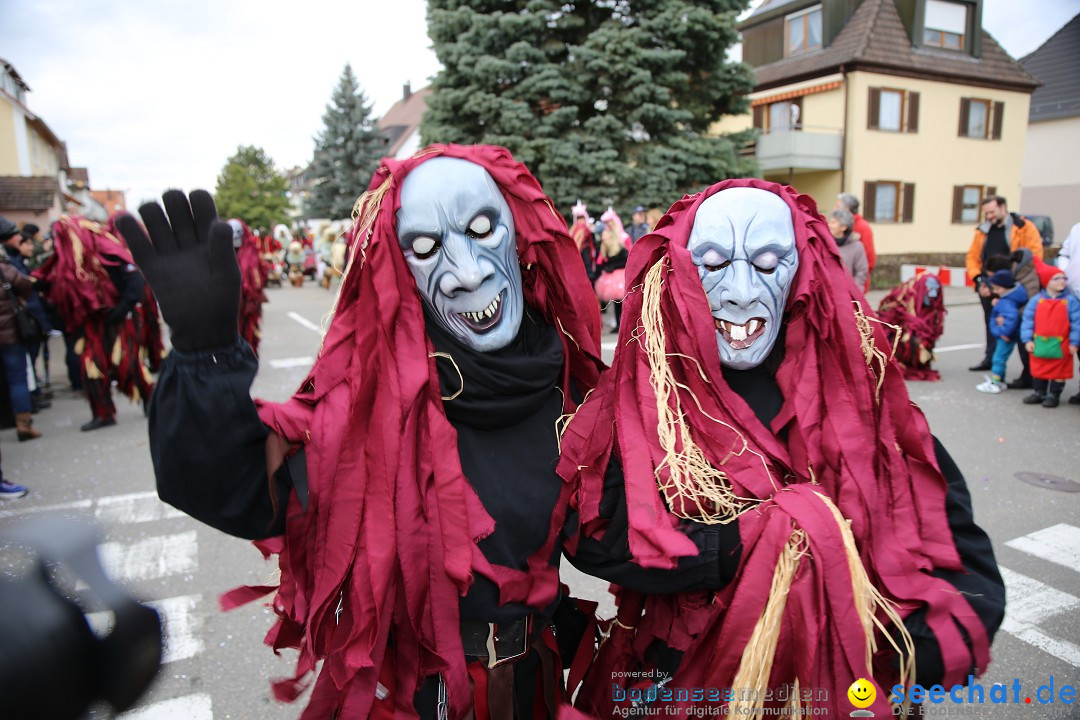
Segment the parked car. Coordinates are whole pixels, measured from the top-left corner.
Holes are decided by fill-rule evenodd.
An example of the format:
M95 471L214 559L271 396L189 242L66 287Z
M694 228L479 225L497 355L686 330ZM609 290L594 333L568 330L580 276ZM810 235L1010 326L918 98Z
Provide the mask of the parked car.
M1038 230L1042 238L1043 247L1047 247L1053 244L1054 235L1054 231L1052 219L1048 216L1044 215L1023 215L1033 223Z

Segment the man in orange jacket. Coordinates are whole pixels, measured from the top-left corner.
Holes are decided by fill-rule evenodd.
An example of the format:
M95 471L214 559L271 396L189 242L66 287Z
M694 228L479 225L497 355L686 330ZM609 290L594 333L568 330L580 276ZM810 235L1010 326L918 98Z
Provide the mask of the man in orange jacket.
M1043 259L1043 251L1041 235L1033 223L1016 213L1008 212L1006 198L999 196L989 196L982 201L982 209L985 221L976 228L973 240L966 257L967 278L973 281L984 311L984 326L986 330L986 348L983 360L968 370L975 371L989 371L996 340L989 330L988 323L992 306L991 295L986 279L988 275L984 269L987 258L996 255L1008 255L1020 248L1028 248L1036 259Z

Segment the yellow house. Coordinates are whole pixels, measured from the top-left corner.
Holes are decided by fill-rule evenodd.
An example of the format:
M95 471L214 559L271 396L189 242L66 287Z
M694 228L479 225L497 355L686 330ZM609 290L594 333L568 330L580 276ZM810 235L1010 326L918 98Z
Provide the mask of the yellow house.
M715 129L725 132L756 126L760 131L754 151L764 178L790 184L814 197L823 213L831 210L840 191L854 193L862 202L861 213L871 222L880 266L889 266L889 254L932 263L959 264L957 255L967 250L980 214L980 198L988 194L1003 194L1018 209L1030 97L1038 83L981 28L982 0L767 0L742 22L743 60L755 68L756 84L749 114L726 119Z
M63 187L66 181L67 162L66 147L41 118L33 114L27 107L26 96L30 89L10 63L0 58L0 213L17 224L32 222L44 228L49 220L59 215L64 209Z

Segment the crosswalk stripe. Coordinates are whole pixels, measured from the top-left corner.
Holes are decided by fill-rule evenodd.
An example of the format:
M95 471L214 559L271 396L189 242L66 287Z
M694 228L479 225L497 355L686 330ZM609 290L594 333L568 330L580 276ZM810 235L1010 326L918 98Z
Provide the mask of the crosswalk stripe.
M107 574L121 583L160 578L171 575L194 572L198 564L198 547L196 530L181 533L152 537L133 543L110 542L99 545L99 556Z
M1061 523L1028 534L1005 543L1006 546L1063 566L1075 571L1080 569L1080 528L1067 524Z
M196 611L202 596L197 594L150 601L145 604L157 609L162 616L165 626L165 647L162 659L163 664L192 657L203 650L203 644L200 638L201 623L200 616Z
M313 364L314 358L310 356L297 357L278 359L273 359L269 361L270 366L275 369L289 369L297 367L308 367Z
M200 615L196 611L202 595L196 594L149 601L144 604L159 611L164 627L164 648L162 658L162 664L192 657L202 651L203 643L199 636L201 625ZM87 621L97 635L104 636L111 632L115 619L111 612L100 611L86 614Z
M11 517L19 515L45 513L53 512L58 513L75 510L89 510L92 506L94 501L90 499L75 501L47 506L38 506L38 507L18 505L11 509L0 510L0 517Z
M118 715L116 720L213 720L212 704L211 697L206 694L196 694L155 703L142 708Z
M1067 641L1051 637L1036 626L1043 621L1060 614L1080 612L1080 598L1055 589L1039 581L1008 569L999 567L1006 587L1006 614L1001 629L1017 638L1044 651L1080 669L1080 646Z
M0 517L8 517L27 514L55 513L92 510L96 519L103 523L137 523L184 517L184 513L162 502L154 491L109 496L96 499L88 499L36 507L19 505L10 509L0 510Z
M166 504L160 500L155 491L105 497L98 500L95 512L96 519L104 523L126 524L148 522L166 519L185 517L184 513Z

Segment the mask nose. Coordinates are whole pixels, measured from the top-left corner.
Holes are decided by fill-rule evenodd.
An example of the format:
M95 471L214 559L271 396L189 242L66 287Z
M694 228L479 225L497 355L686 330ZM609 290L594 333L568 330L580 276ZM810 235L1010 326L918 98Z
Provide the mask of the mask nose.
M755 274L751 267L749 262L741 260L735 260L731 266L733 273L726 287L722 302L725 310L734 311L744 311L749 309L759 301L759 297L755 290Z
M475 291L488 279L494 276L494 267L482 267L477 256L475 244L463 235L451 232L444 241L443 250L448 267L439 281L440 292L447 297L455 297L459 294Z

